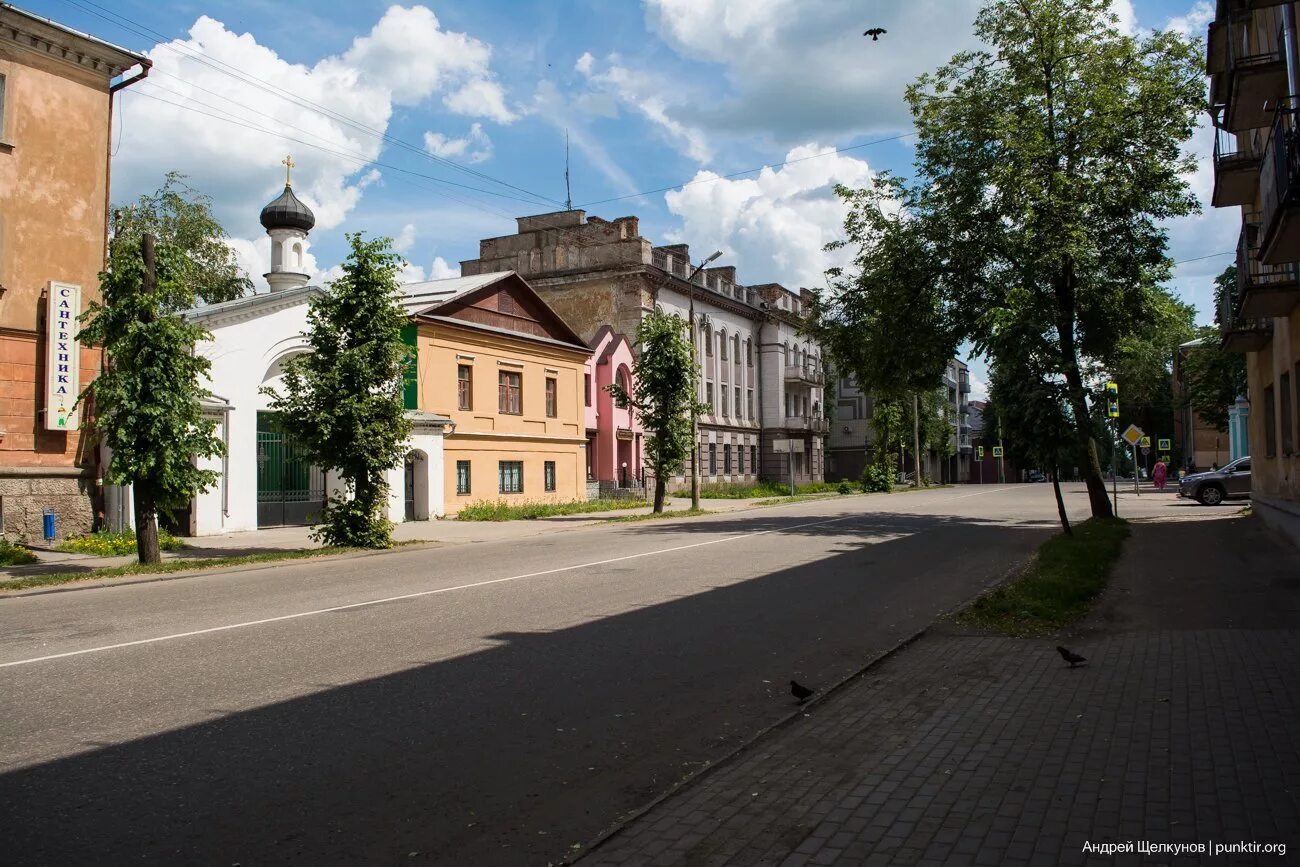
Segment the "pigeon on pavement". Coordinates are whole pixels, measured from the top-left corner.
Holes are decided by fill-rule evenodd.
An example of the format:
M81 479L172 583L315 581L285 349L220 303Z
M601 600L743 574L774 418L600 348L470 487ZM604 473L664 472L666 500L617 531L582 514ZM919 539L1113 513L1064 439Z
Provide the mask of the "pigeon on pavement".
M1057 651L1066 662L1069 663L1069 667L1074 668L1079 664L1087 661L1086 658L1071 651L1063 646L1058 646Z
M805 687L793 680L790 681L791 689L791 694L798 699L799 703L803 703L814 694L815 690Z

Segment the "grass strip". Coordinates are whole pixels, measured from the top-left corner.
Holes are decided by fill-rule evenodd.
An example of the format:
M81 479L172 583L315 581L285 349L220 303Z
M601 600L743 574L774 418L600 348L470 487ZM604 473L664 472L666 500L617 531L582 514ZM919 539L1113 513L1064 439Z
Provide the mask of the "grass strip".
M353 552L361 549L335 547L314 549L277 551L223 558L183 559L168 560L158 564L131 563L81 572L54 573L35 575L0 581L0 592L50 586L83 581L137 575L160 574L194 570L201 570L287 560L293 560Z
M982 596L956 616L957 623L1015 637L1049 634L1069 626L1088 613L1094 601L1103 590L1131 529L1123 519L1093 519L1074 525L1072 537L1061 533L1043 543L1033 559L1016 578Z
M511 503L504 501L486 501L472 504L461 509L455 519L462 521L494 521L529 520L547 517L642 508L648 504L639 500L602 500L584 500L554 503L546 502L533 502Z
M676 518L693 517L708 514L715 514L711 510L701 509L693 509L670 510L659 513L648 513L616 517L607 519L603 523L628 523L653 520Z

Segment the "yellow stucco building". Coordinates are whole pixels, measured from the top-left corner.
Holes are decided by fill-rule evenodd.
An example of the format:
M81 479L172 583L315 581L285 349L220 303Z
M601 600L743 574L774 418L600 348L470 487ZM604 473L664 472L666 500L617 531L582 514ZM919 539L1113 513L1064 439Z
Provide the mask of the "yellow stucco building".
M584 395L585 364L591 351L576 333L515 272L500 272L403 286L405 308L412 318L407 340L417 346L416 378L407 388L416 390L417 409L453 419L454 426L444 440L444 506L449 515L476 501L561 502L586 498Z

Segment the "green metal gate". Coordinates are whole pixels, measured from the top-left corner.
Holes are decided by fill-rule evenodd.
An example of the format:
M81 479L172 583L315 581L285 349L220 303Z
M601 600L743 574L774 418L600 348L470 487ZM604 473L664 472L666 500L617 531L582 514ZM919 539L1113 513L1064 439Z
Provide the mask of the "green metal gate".
M325 480L323 471L309 462L301 446L285 432L276 413L258 412L257 417L257 467L258 527L308 525L318 522L325 501Z

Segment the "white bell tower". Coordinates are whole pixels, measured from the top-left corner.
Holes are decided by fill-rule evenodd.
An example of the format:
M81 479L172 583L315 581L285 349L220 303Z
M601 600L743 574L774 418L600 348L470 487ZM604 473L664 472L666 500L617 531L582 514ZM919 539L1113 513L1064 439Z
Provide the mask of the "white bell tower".
M315 224L314 214L292 191L291 171L295 164L289 155L281 162L286 168L286 181L283 193L263 208L260 221L271 239L271 269L265 276L272 292L305 286L311 278L306 274L305 257L308 247L308 234Z

